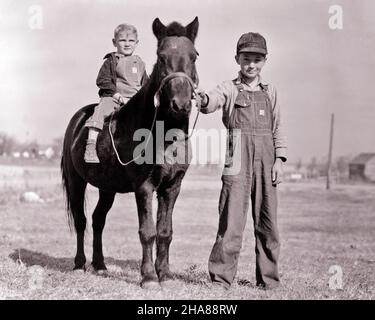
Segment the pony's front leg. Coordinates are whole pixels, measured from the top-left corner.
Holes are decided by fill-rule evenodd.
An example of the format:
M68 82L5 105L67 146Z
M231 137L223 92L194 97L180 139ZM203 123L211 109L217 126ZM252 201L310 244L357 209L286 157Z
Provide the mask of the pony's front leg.
M158 195L157 229L157 236L156 240L157 244L157 256L155 264L156 270L161 284L166 281L173 279L169 266L169 249L172 238L173 231L172 224L172 219L173 209L177 198L180 191L180 182L172 187L164 190L159 190Z
M159 286L158 281L153 262L153 247L156 235L156 230L152 215L152 208L153 186L150 184L144 184L135 191L138 212L139 226L139 234L142 247L142 258L141 273L142 277L141 286L144 288L150 288L155 287L155 285Z
M115 198L115 193L110 193L99 190L99 200L95 209L93 213L92 219L93 235L93 252L92 265L96 271L107 270L104 261L102 246L102 235L105 224L106 218L108 212L111 208Z

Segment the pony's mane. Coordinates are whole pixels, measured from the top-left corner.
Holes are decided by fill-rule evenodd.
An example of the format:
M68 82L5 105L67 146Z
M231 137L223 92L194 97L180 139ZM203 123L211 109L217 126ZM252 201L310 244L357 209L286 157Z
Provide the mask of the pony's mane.
M167 27L165 36L167 37L170 36L187 36L187 32L186 28L179 23L177 22L171 22Z

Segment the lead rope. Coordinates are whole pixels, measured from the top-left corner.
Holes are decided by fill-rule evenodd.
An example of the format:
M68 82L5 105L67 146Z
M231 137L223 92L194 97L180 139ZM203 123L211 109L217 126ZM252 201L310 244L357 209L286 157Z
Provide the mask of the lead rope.
M196 89L194 89L193 97L192 101L195 101L196 106L197 110L197 114L195 119L191 133L186 137L185 138L180 140L175 140L178 141L185 141L190 139L194 132L200 112L201 108L201 99L199 95L198 94Z
M142 152L136 157L129 161L125 163L121 160L115 145L113 135L111 131L111 125L114 113L112 113L111 116L108 128L111 140L111 142L117 158L119 162L122 166L126 166L135 161L142 156ZM153 120L151 128L150 133L148 136L145 147L145 151L147 147L151 136L152 136L152 132L156 121L157 112L158 110L158 106L156 106Z

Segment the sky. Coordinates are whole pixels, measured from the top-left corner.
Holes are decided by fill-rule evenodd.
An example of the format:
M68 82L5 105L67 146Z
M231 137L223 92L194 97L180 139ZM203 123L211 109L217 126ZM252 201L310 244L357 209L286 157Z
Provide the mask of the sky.
M156 60L156 40L152 32L152 22L157 16L165 25L175 20L185 25L198 16L200 25L195 45L200 54L197 64L201 87L208 91L221 82L236 77L239 68L234 59L236 43L241 34L249 31L260 32L267 40L269 54L267 62L262 72L263 78L274 85L277 89L288 140L288 153L290 161L309 161L312 157L325 158L328 152L330 115L335 114L333 156L354 155L360 152L375 152L375 91L374 87L375 53L375 0L236 0L192 0L186 1L162 0L80 0L21 0L17 1L1 0L0 5L0 132L6 132L23 141L36 140L43 144L49 144L55 138L62 136L71 117L82 106L99 101L95 81L104 55L114 50L112 43L113 29L119 24L125 22L133 24L138 28L139 44L135 52L145 61L149 74ZM197 129L222 128L221 112L199 116ZM342 9L342 25L332 20L337 11L331 11L334 5Z

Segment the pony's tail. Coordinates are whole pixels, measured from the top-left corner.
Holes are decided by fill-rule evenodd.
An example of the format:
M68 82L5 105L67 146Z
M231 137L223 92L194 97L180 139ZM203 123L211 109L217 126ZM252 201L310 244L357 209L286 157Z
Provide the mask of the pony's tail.
M85 212L85 187L83 187L83 193L77 192L77 191L82 189L73 188L76 184L80 182L84 183L81 178L76 171L73 165L71 154L67 137L65 137L64 140L60 166L62 178L62 186L65 198L65 205L69 228L71 232L74 228L77 232L75 220L76 219L80 220L80 217L75 217L75 215L85 215L84 210ZM77 197L83 196L83 211L81 210L77 211L76 207ZM72 202L74 207L72 211Z
M60 166L62 178L62 185L65 201L65 207L67 215L69 228L71 232L72 231L74 224L74 217L71 208L71 195L72 197L71 190L69 181L70 171L70 167L68 164L69 160L71 163L70 153L69 155L66 149L65 139L64 138L63 151L61 157L61 161Z

